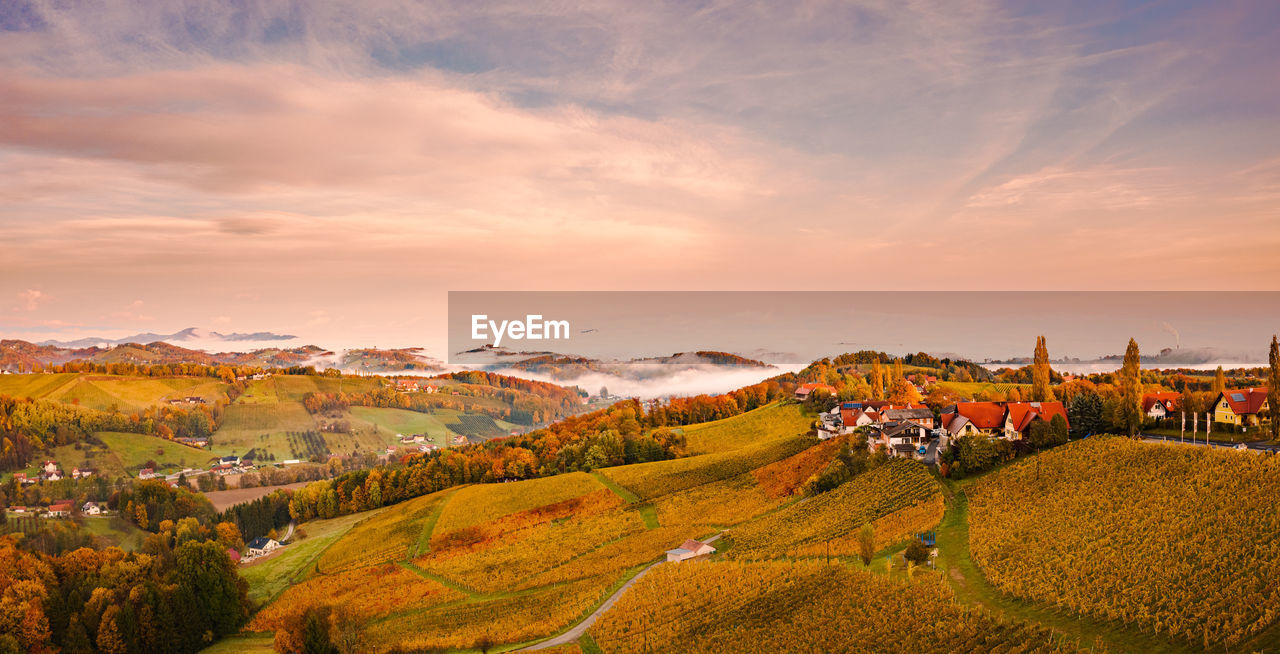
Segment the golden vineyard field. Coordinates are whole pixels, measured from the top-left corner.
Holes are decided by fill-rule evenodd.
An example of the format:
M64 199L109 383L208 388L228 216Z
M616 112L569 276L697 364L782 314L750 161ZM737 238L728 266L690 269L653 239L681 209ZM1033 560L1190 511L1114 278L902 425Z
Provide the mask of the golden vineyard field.
M317 571L329 574L371 565L404 559L415 549L426 523L451 491L447 490L400 503L358 523L341 539L326 550L317 562Z
M939 484L922 463L901 459L893 459L828 492L798 503L733 530L734 547L731 556L746 558L766 558L783 555L819 554L826 551L829 544L831 554L853 555L857 552L857 534L864 522L876 525L877 549L909 538L916 533L930 529L942 519L943 501Z
M436 533L443 534L495 520L504 516L576 498L604 488L594 477L581 471L565 474L513 483L478 484L461 489L445 508L435 528Z
M754 562L716 561L660 566L641 579L588 631L604 651L614 654L657 652L735 652L740 654L790 652L876 652L914 654L921 652L1073 652L1074 645L1038 626L1000 620L984 612L957 605L946 582L936 575L920 575L912 581L893 579L842 564L826 565L820 562Z
M671 460L635 464L601 469L602 473L614 482L630 490L643 499L650 499L689 488L743 474L762 466L791 456L816 443L816 439L799 436L791 436L759 441L735 450ZM767 431L759 436L774 436Z
M758 443L763 433L784 436L804 434L810 430L814 418L805 414L800 405L775 403L741 415L716 421L686 426L682 430L686 438L686 445L689 452L697 454L728 451Z
M414 608L433 606L462 599L466 596L395 564L386 564L330 575L321 575L289 588L281 597L256 615L249 629L257 631L276 629L288 615L302 612L313 605L322 604L340 605L353 618L366 619Z
M1265 630L1280 614L1280 456L1176 445L1151 445L1118 438L1095 438L1070 444L1005 469L975 483L969 491L971 553L992 583L1007 593L1058 605L1071 611L1132 625L1197 645L1234 647Z

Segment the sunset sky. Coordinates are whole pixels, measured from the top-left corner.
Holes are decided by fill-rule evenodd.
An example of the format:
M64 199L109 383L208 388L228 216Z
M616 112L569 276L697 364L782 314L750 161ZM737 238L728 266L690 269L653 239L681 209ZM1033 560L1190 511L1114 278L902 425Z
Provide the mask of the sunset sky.
M448 290L774 289L1280 289L1280 2L590 2L238 2L6 0L0 6L0 336L37 340L201 327L229 331L273 330L346 345L409 345L439 340Z

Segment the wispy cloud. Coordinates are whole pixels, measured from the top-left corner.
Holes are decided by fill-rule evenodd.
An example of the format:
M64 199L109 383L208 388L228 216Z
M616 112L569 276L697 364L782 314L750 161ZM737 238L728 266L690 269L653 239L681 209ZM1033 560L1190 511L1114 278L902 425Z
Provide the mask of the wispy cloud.
M42 301L46 300L47 296L41 291L36 289L27 289L18 294L18 298L20 302L20 308L29 312L37 310Z
M798 282L836 287L1008 287L1114 286L1116 277L1139 280L1172 257L1197 263L1196 284L1238 286L1241 271L1256 288L1280 277L1275 257L1240 257L1280 245L1278 172L1280 89L1270 83L1279 49L1280 11L1264 2L1144 4L1126 9L978 2L633 3L474 2L254 3L237 5L194 0L55 4L21 0L0 5L0 239L9 247L0 262L0 292L13 297L38 285L66 310L91 308L96 320L141 297L149 315L189 324L197 316L263 314L275 325L343 329L336 316L398 313L401 304L438 304L448 288L788 288L805 265L849 272ZM1249 230L1247 242L1209 228L1210 218ZM382 319L407 340L424 328ZM84 278L102 284L97 294L84 290ZM199 302L188 290L203 279Z

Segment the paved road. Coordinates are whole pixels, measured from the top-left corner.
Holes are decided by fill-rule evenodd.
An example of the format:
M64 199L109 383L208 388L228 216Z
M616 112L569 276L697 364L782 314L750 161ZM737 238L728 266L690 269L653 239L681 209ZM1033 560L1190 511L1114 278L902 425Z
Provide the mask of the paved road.
M1179 437L1173 436L1168 436L1146 433L1141 434L1146 442L1167 442L1182 443L1190 445L1202 446L1206 446L1206 442L1204 438L1200 436L1193 444L1190 438L1184 440ZM1271 445L1264 443L1245 443L1247 449L1251 451L1264 452L1280 452L1280 446ZM1209 446L1231 449L1235 449L1238 444L1234 443L1226 443L1214 441L1209 441Z
M629 587L655 567L666 561L661 559L645 568L624 584L616 591L598 608L581 622L562 634L519 651L527 651L540 650L576 642L594 623L605 611L609 610ZM717 540L721 534L717 534L701 542L709 544Z
M295 525L295 521L291 521L288 526L287 532L276 541L282 543L289 540L294 533Z

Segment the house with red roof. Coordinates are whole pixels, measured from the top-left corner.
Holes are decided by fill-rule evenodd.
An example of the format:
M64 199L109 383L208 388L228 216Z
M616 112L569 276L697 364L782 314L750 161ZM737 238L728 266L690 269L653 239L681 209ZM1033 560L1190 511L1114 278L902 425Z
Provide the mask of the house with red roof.
M52 504L47 507L48 517L53 517L60 518L70 516L72 508L71 502L61 502L59 503Z
M1054 416L1060 416L1069 422L1064 405L1060 402L961 402L943 410L940 422L952 438L980 434L993 437L1015 440L1023 438L1036 420L1051 421Z
M1144 416L1153 419L1162 419L1177 413L1181 398L1181 392L1158 392L1145 394L1142 399Z
M809 383L799 385L795 391L795 399L803 401L811 394L816 391L821 390L825 391L833 396L836 395L836 389L832 386L825 384Z
M1268 388L1248 388L1244 389L1225 390L1215 400L1213 414L1214 421L1240 426L1259 425L1259 413L1268 410L1267 396Z

